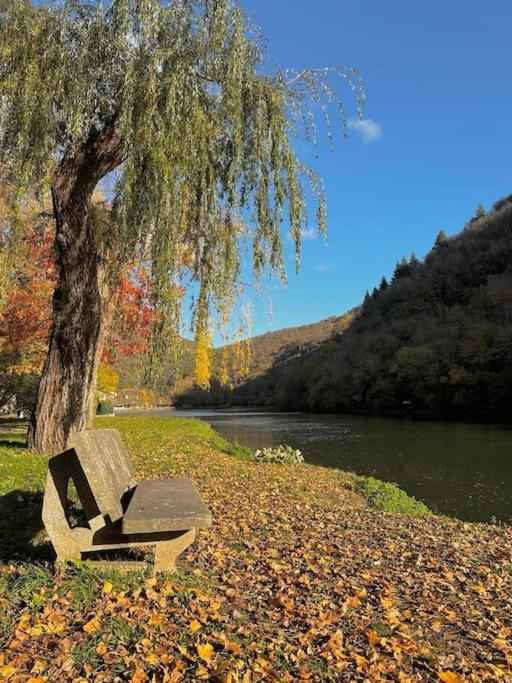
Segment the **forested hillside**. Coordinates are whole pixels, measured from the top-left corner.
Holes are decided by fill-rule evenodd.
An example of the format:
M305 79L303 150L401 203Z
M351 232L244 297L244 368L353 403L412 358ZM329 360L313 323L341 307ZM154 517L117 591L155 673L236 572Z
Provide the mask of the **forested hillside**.
M441 231L434 246L422 263L414 257L398 263L390 283L383 278L379 287L366 297L363 305L349 329L310 353L272 369L265 377L251 381L237 391L237 397L255 403L274 403L283 408L331 411L390 413L404 411L461 419L483 419L510 420L512 404L512 196L497 203L487 215L481 208L460 234L449 238Z
M231 404L234 400L238 403L265 402L260 393L266 392L270 377L275 368L279 368L296 358L303 357L337 334L341 334L353 320L354 312L341 316L335 316L309 325L287 328L254 337L241 345L234 345L219 348L214 350L214 373L211 389L206 391L193 387L193 364L190 360L194 347L187 345L184 356L187 361L182 370L180 382L177 388L176 402L180 404L195 405L214 404L218 405ZM219 378L224 356L227 360L229 381L222 384ZM244 356L241 363L245 366L242 380L238 367L240 354ZM255 395L254 400L250 399L253 391ZM265 386L260 388L260 382Z

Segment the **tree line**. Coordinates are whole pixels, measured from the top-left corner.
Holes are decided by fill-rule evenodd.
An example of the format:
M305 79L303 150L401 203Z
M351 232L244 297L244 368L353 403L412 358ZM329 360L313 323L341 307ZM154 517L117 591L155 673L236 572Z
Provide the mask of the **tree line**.
M446 418L510 421L512 401L512 196L497 202L488 214L480 207L461 233L450 238L441 230L433 247L422 262L414 256L399 261L389 282L385 278L367 295L352 323L344 333L336 335L311 352L295 357L293 349L289 349L290 361L277 363L264 375L252 379L234 391L234 403L273 404L285 409L389 414L406 412Z

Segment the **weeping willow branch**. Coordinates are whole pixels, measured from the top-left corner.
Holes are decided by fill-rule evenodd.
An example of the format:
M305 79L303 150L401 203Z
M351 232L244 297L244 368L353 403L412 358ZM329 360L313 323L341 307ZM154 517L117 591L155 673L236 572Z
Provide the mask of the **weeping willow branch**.
M86 193L114 170L118 179L113 199L116 219L111 230L94 239L103 239L118 262L133 261L134 255L148 266L156 320L150 357L157 359L168 345L170 329L179 327L182 294L180 284L187 278L197 282L200 290L195 326L196 335L204 337L215 311L227 322L240 275L242 244L249 244L256 281L269 269L284 281L285 275L280 225L287 220L299 267L301 233L308 220L307 192L316 197L317 230L325 234L327 222L323 186L297 156L293 141L299 134L316 143L319 117L332 139L331 117L334 109L346 132L345 108L338 85L345 84L360 113L365 102L362 83L356 70L334 67L268 72L264 51L238 5L228 0L114 0L107 5L91 0L67 0L41 3L29 0L0 0L0 161L14 187L14 206L22 205L31 187L44 195L52 187L72 198L72 192Z

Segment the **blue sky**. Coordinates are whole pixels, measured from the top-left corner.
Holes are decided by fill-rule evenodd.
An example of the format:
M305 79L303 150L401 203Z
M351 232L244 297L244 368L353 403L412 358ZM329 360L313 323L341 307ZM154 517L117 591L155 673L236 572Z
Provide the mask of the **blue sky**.
M363 75L367 96L366 117L376 124L374 139L369 141L362 131L352 129L349 141L340 138L333 154L323 144L316 168L326 182L329 204L329 238L327 247L321 239L305 239L301 273L295 277L290 259L288 290L270 287L273 315L268 318L266 295L255 305L253 334L311 322L344 312L360 302L366 290L377 284L383 274L389 275L398 259L415 251L420 258L428 251L441 227L449 234L460 231L480 201L488 209L495 200L512 192L512 63L510 51L510 28L512 24L512 2L508 0L315 0L242 0L245 11L268 37L268 54L283 66L298 68L342 64L355 65ZM350 93L345 92L347 107L352 105Z

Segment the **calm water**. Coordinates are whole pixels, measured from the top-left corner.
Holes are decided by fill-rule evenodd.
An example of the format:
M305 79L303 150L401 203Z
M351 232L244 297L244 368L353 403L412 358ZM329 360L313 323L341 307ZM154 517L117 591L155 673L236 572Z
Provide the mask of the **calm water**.
M398 419L353 416L263 412L212 409L192 411L152 411L156 414L199 417L209 422L226 438L254 448L287 443L301 450L308 462L348 470L394 482L436 511L466 520L483 521L497 520L512 522L512 428L498 426L414 421Z

